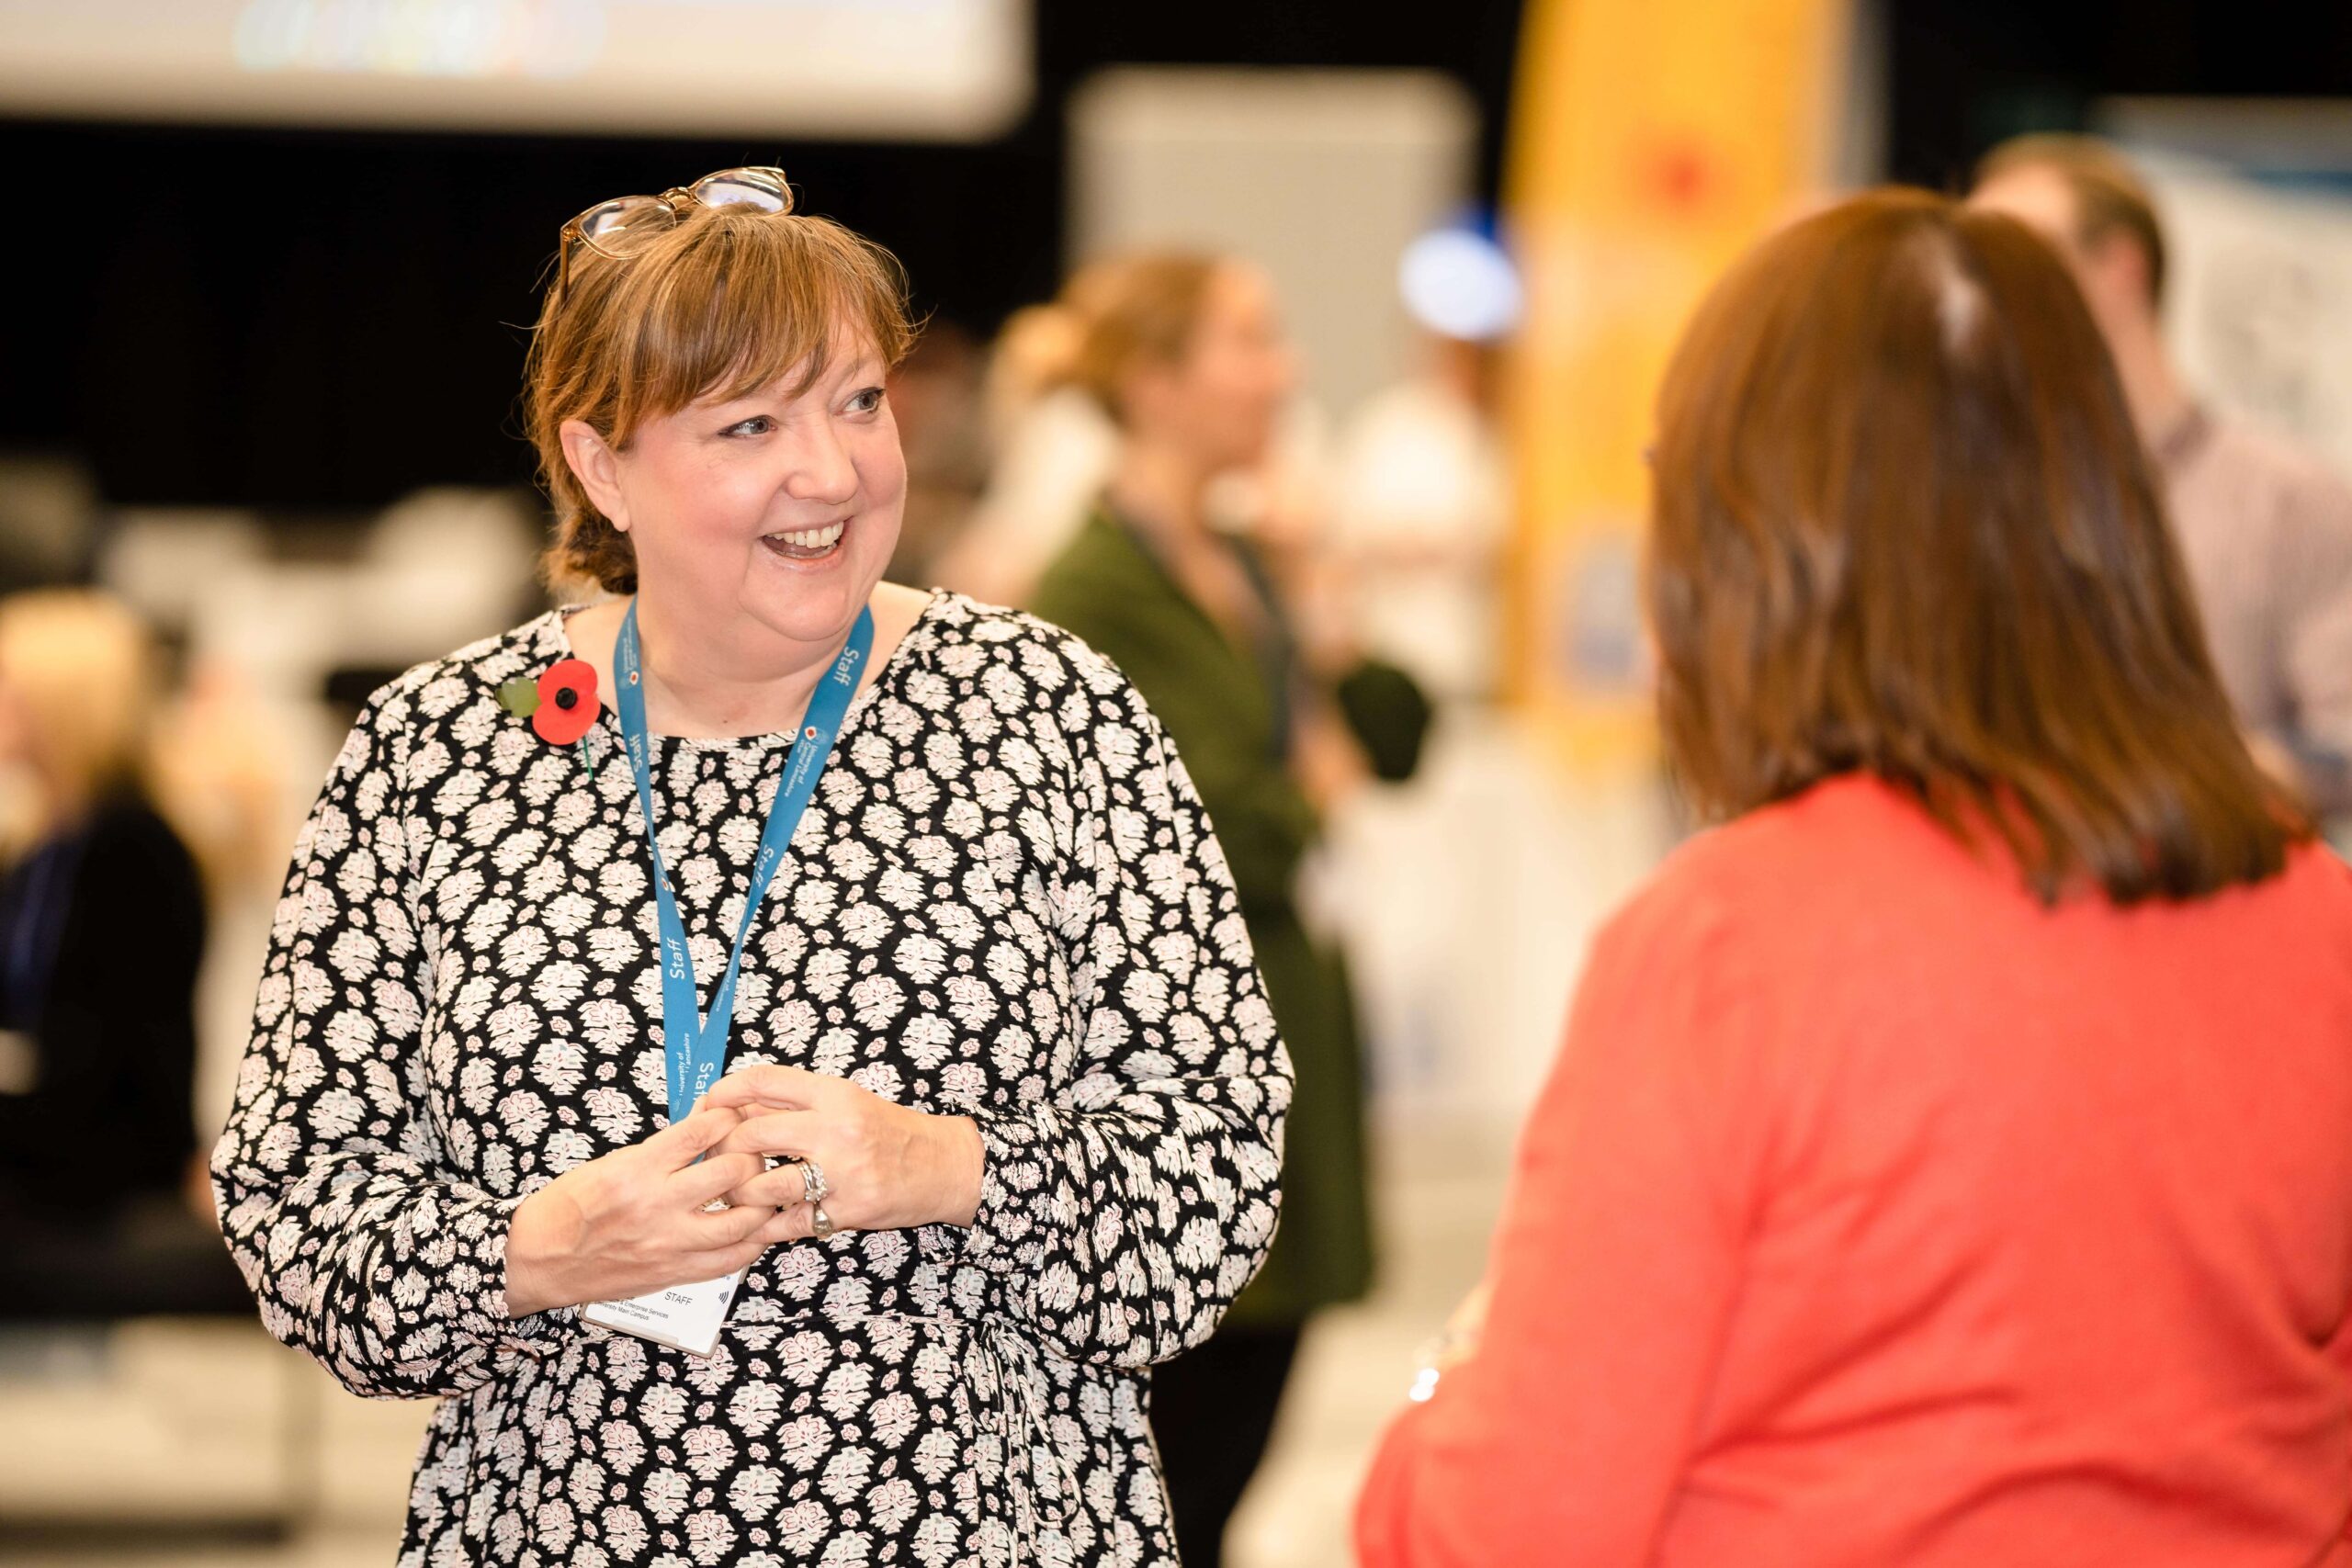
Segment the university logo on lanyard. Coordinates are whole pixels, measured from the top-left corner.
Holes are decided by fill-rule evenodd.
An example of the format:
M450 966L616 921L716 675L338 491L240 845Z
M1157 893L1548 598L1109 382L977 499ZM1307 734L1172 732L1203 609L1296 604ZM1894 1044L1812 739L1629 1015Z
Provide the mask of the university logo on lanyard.
M616 702L651 852L660 952L669 1117L673 1123L684 1120L724 1068L736 986L749 931L829 758L872 647L874 626L871 608L861 610L847 642L810 697L765 822L729 959L707 1017L699 1011L691 956L657 838L635 601L623 619L615 649ZM583 1321L639 1335L699 1355L711 1354L741 1275L664 1290L629 1300L592 1303L583 1309Z

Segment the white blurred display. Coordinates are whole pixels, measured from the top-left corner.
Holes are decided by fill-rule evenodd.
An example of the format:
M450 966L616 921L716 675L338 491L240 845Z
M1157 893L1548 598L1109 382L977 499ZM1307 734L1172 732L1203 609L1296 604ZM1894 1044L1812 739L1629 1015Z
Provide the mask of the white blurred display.
M0 111L81 116L448 129L955 139L993 135L1024 110L1030 95L1029 0L0 0Z
M2172 347L2198 395L2320 452L2343 473L2352 474L2352 105L2342 101L2136 99L2111 99L2100 107L2099 128L2123 143L2147 176L2166 227L2170 254L2166 315Z
M2200 395L2278 434L2290 435L2324 456L2342 473L2352 474L2352 200L2317 189L2281 190L2226 171L2149 161L2154 188L2175 236L2169 314L2172 339L2183 370Z

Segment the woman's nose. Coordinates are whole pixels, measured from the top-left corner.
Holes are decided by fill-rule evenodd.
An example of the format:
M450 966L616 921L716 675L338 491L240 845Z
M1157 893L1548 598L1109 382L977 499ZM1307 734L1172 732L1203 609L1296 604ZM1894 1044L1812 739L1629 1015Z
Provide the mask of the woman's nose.
M794 445L784 481L785 491L795 500L829 504L844 503L856 494L859 481L854 457L828 421L818 422L802 441Z

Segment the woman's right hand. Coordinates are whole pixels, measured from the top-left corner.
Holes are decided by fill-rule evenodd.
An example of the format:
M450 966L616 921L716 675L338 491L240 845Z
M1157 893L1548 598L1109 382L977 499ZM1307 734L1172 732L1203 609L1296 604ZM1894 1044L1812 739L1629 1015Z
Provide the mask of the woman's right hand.
M762 1156L717 1153L696 1163L741 1122L736 1109L705 1108L633 1145L571 1168L531 1195L514 1212L505 1252L507 1308L512 1317L591 1302L630 1298L660 1289L716 1279L747 1266L770 1246L792 1234L792 1212L755 1206L707 1211L709 1204L765 1169Z

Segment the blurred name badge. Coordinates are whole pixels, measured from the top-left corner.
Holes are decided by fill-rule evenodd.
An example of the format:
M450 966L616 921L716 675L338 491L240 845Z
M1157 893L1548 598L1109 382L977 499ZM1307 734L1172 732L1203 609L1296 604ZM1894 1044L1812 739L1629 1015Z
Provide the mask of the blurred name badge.
M726 1277L699 1283L665 1288L636 1298L590 1303L582 1310L586 1323L637 1336L701 1358L711 1356L742 1277L742 1270Z

